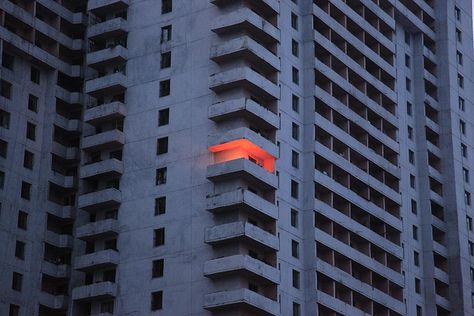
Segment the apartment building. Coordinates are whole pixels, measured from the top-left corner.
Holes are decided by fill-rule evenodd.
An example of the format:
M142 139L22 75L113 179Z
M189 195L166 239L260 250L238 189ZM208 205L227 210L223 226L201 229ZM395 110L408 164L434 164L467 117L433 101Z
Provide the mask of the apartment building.
M470 170L474 167L472 72L473 52L471 0L4 0L0 2L0 250L0 315L19 316L155 315L410 316L474 315L474 236Z

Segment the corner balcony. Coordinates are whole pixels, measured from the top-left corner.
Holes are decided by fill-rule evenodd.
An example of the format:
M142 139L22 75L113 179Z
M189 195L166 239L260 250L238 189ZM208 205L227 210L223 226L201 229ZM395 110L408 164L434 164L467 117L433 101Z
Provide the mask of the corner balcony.
M237 222L215 226L211 228L207 228L205 232L205 242L209 244L221 244L236 241L244 241L256 247L260 247L267 251L278 251L279 247L279 242L278 237L258 227L246 222Z
M70 235L62 234L58 234L48 230L47 229L44 235L44 241L56 247L61 248L72 248L73 244L73 237Z
M108 282L101 282L77 287L72 290L72 299L75 301L80 301L101 300L110 299L117 296L117 287L116 283Z
M238 99L234 99L213 104L209 107L208 114L208 118L216 122L227 120L243 118L265 129L279 129L279 120L278 115L256 102L250 99L244 98L240 98Z
M280 42L280 30L259 15L248 8L241 8L216 18L214 23L211 27L211 30L217 34L233 33L245 31L250 36L256 40L265 44L276 43Z
M279 13L279 4L277 0L253 0L252 3L255 6L265 15L271 16L275 15ZM235 0L210 0L211 3L217 6L222 6L236 2Z
M103 14L109 12L115 12L124 10L128 8L130 4L130 0L89 0L88 3L88 11L93 13L96 14Z
M228 90L239 88L243 88L267 100L278 100L280 96L280 90L277 85L266 78L249 67L243 66L211 75L209 85L210 89L217 93Z
M84 121L92 125L99 125L102 123L107 121L120 119L126 116L126 108L124 103L117 101L89 108L84 112Z
M247 275L252 279L258 279L265 283L279 284L280 274L277 269L261 261L246 255L241 254L210 260L204 263L204 276L212 278L220 278L232 274Z
M57 278L63 278L61 279L68 278L70 275L70 266L65 264L58 265L44 260L41 263L41 272L47 275Z
M81 92L71 92L61 87L57 86L56 87L56 91L55 96L59 99L69 104L83 104L84 100L83 95Z
M78 201L78 208L89 211L93 211L98 209L112 207L117 206L121 203L122 197L121 192L114 188L108 188L85 194L79 196Z
M120 45L115 46L107 48L97 51L88 53L87 56L87 64L91 67L95 69L101 69L107 66L121 64L127 60L128 56L128 49Z
M116 250L109 249L105 250L99 251L89 254L82 255L76 257L75 260L74 269L84 272L93 270L100 269L117 266L119 259L119 254Z
M117 129L113 129L108 131L84 137L82 141L82 149L88 151L92 151L105 150L117 147L123 146L125 142L125 137L123 132Z
M109 95L115 95L120 93L126 90L127 81L127 77L124 73L119 71L120 72L111 73L104 76L93 79L86 81L85 86L85 92L90 95L97 98L102 96Z
M247 60L253 64L257 65L266 72L275 72L280 71L280 59L275 55L254 40L247 36L242 37L227 41L223 44L211 47L211 54L210 58L217 63L235 61L241 59Z
M205 295L204 300L204 308L210 311L226 311L230 308L241 308L253 313L260 315L280 315L280 308L278 302L250 290L246 289L239 289L237 290L223 291Z
M110 38L117 37L125 35L128 31L128 23L124 18L118 17L96 24L92 25L88 28L88 38L93 41Z
M79 148L73 147L67 147L54 141L53 141L52 145L52 149L51 152L56 155L64 159L65 160L74 160L79 161L80 159L80 152Z
M226 212L227 211L232 211L238 208L246 210L259 217L269 220L274 220L278 219L278 209L276 205L249 191L244 189L239 189L237 190L214 195L207 198L207 210L214 213Z
M117 219L107 219L91 223L81 226L76 229L76 237L80 239L85 241L95 239L112 237L118 235L119 231L119 227Z
M276 190L278 186L277 176L267 171L258 165L245 158L240 158L208 166L207 171L207 179L216 182L226 181L232 179L241 178L264 190Z
M39 303L51 309L58 310L67 310L68 306L68 302L69 300L67 296L63 295L55 295L42 291L41 291L39 295Z
M75 217L76 210L74 206L65 206L54 203L49 201L47 205L47 207L46 211L50 214L65 220L73 220Z
M103 176L119 176L123 174L123 162L113 158L110 159L85 165L81 166L80 171L80 179L89 179L98 177Z
M80 133L82 128L82 123L80 120L74 119L68 119L56 113L54 119L54 124L63 129L69 132L78 133Z
M77 188L78 179L74 176L66 176L57 172L53 171L52 170L51 175L49 180L53 183L63 188L68 189L73 189Z

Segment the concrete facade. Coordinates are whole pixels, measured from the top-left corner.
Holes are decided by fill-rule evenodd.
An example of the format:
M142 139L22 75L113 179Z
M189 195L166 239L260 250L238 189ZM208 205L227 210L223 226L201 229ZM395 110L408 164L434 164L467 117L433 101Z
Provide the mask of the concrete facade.
M474 315L474 230L471 191L473 160L472 3L466 0L64 0L6 0L0 2L0 238L3 250L0 263L0 315L68 316L107 315L256 315L309 316L372 315L379 316Z

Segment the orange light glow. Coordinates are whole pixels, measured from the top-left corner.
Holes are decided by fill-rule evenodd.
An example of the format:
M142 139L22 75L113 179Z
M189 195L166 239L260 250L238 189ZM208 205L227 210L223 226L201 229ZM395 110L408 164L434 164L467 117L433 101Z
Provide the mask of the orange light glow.
M274 172L275 162L276 158L271 155L267 152L248 140L246 139L240 139L209 147L209 151L215 153L215 157L216 163L219 163L237 159L244 158L252 161L259 165L268 171L272 173Z

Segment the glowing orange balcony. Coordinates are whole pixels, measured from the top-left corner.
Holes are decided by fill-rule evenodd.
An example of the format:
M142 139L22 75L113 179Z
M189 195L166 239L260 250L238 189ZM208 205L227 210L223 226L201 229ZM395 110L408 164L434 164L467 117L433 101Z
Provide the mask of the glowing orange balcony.
M238 139L209 147L209 151L213 152L216 164L222 163L243 158L248 160L258 165L273 174L275 167L275 163L276 157L264 150L247 139Z

